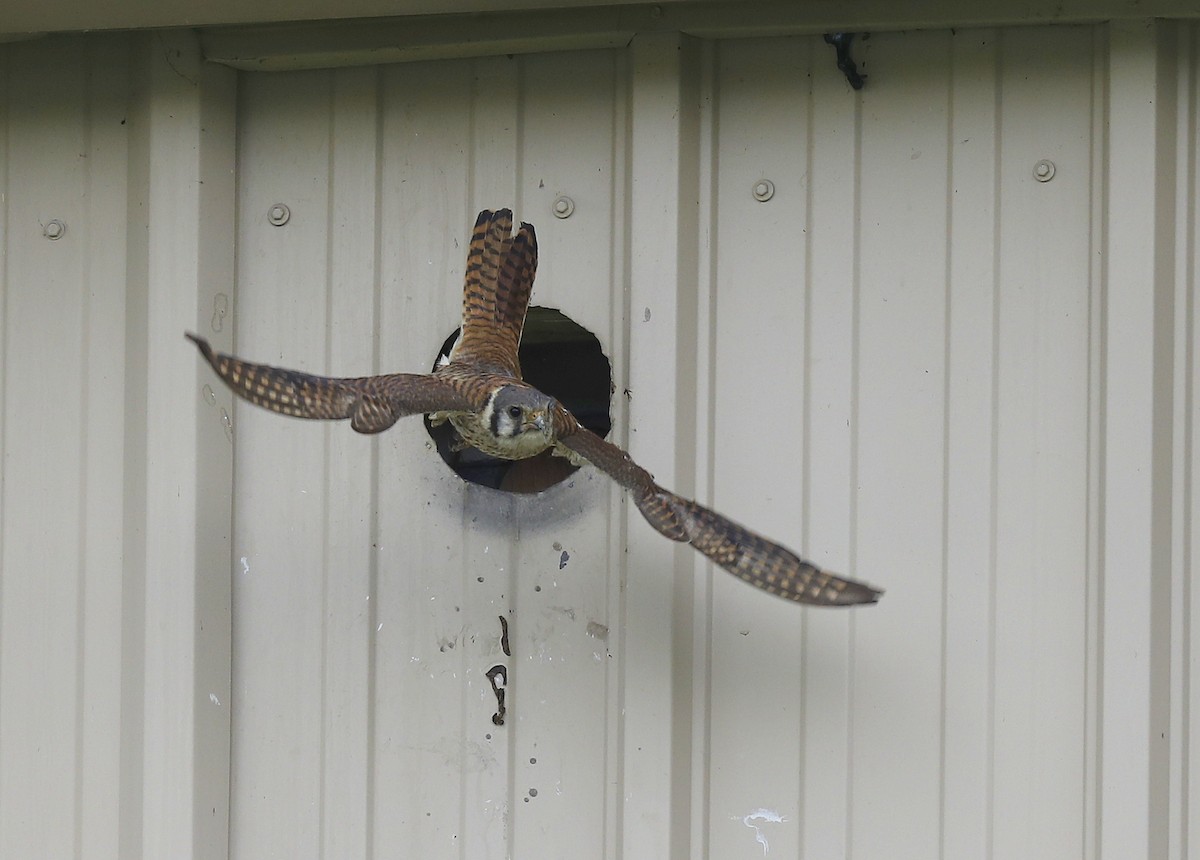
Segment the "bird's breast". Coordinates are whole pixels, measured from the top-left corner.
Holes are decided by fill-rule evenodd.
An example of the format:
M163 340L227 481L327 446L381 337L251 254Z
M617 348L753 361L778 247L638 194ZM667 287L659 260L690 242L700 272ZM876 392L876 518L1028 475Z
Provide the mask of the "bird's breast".
M518 460L533 457L550 447L551 443L540 433L528 432L512 437L499 437L493 434L490 428L483 420L481 414L456 413L449 416L450 422L465 442L485 454L507 460Z

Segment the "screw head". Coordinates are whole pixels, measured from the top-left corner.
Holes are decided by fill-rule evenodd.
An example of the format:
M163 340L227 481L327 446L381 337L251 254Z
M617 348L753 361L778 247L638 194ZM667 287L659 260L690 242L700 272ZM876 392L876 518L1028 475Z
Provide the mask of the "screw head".
M771 199L775 192L775 187L771 181L766 179L761 179L754 184L752 188L752 192L754 199L760 202L765 202Z
M1040 182L1048 182L1055 176L1055 166L1053 162L1049 160L1044 159L1039 161L1035 164L1033 173L1036 180Z
M58 219L52 219L43 226L43 234L47 239L56 240L62 238L66 231L66 227L65 223Z
M282 226L287 223L290 218L290 209L286 204L280 203L276 203L269 208L268 213L268 219L271 224L275 226Z
M552 206L553 215L560 219L565 219L569 217L573 214L575 207L573 200L569 197L564 195L555 199Z

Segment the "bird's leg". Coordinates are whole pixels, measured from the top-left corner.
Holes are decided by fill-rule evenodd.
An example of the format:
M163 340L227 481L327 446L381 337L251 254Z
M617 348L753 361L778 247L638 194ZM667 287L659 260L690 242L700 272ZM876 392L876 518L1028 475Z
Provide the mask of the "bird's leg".
M572 450L561 444L555 444L551 450L552 456L561 457L567 459L572 466L581 467L588 465L588 461Z

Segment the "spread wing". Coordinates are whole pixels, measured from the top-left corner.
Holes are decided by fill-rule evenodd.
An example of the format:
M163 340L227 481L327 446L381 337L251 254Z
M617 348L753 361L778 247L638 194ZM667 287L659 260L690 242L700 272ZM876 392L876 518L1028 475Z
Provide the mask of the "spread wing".
M600 469L629 491L645 519L662 534L673 540L690 544L721 567L752 585L776 595L802 603L825 606L837 606L875 603L883 593L863 583L826 572L781 546L748 530L706 507L685 499L657 485L650 474L634 462L626 452L583 427L561 407L555 419L560 444Z
M512 215L509 209L495 211L485 210L478 215L469 248L463 298L462 329L451 355L451 362L478 365L490 371L521 378L518 349L537 266L537 248L536 235L533 226L523 222L516 237L511 237Z
M399 418L409 415L441 411L473 411L480 407L450 379L425 374L396 374L357 378L329 378L245 361L223 353L215 353L205 339L189 333L187 337L194 342L217 374L235 394L256 405L290 416L312 419L351 419L352 428L361 433L378 433L391 427Z

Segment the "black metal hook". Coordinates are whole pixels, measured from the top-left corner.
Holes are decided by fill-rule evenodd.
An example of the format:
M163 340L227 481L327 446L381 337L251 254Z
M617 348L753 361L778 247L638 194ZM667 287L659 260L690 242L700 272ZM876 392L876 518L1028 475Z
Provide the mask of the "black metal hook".
M864 85L866 76L859 74L856 63L850 56L850 47L855 34L847 32L824 33L824 42L835 47L837 59L836 61L838 69L842 71L853 89L860 90Z

